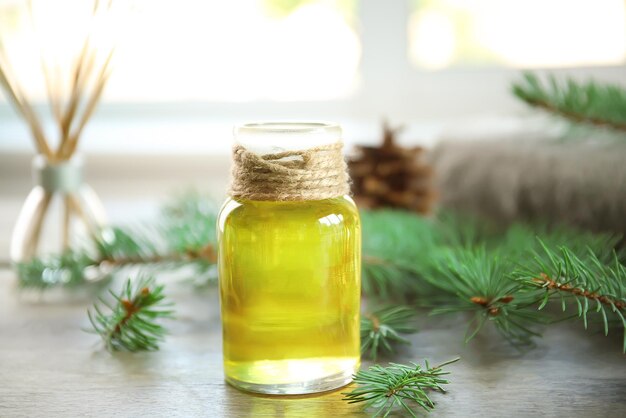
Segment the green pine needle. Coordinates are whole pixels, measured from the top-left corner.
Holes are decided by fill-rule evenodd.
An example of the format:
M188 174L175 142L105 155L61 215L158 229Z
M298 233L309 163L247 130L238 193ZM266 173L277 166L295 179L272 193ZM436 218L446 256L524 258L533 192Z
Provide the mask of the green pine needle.
M196 284L203 285L216 282L216 243L215 230L216 210L209 199L196 193L187 193L165 206L159 219L152 225L125 227L114 226L104 228L94 237L92 242L82 248L75 248L58 255L51 255L19 263L15 266L18 278L18 285L22 288L44 289L61 286L68 288L77 287L96 282L102 282L122 272L127 266L140 265L145 269L181 271Z
M549 301L554 300L558 302L564 313L573 301L576 311L576 316L583 320L584 328L588 327L588 317L594 316L601 320L607 336L613 323L622 328L624 337L622 349L626 353L626 268L614 253L612 261L603 261L601 256L590 249L581 257L568 248L563 246L554 251L542 243L542 251L536 253L534 266L522 269L516 273L515 280L522 285L530 288L534 287L540 289L542 293L542 301L537 308L542 309Z
M442 290L457 297L453 300L433 309L432 314L438 314L467 311L474 312L474 319L470 322L466 338L466 343L479 333L485 324L492 323L504 338L515 346L533 346L533 338L541 335L533 328L544 321L545 315L539 314L531 307L537 300L536 292L527 292L523 285L511 280L508 274L513 265L494 254L488 254L484 246L470 250L450 251L441 261L438 266L438 275L428 278Z
M445 392L442 386L450 382L442 377L450 374L442 368L459 360L458 358L431 368L426 360L424 368L418 364L404 365L392 363L386 368L376 364L366 371L362 370L356 373L353 382L358 386L350 392L344 393L344 398L349 404L358 403L364 403L365 408L374 408L373 417L381 416L386 417L395 410L399 409L413 417L417 416L413 408L413 404L427 411L434 409L435 405L427 393L433 391Z
M90 332L100 335L108 351L151 351L159 349L159 344L163 339L167 329L159 324L160 319L172 318L174 310L168 309L172 304L166 302L163 290L163 285L156 285L153 277L138 277L134 286L130 279L127 280L122 291L118 294L109 291L112 298L110 302L100 298L101 305L94 304L93 311L88 311L88 316L93 328ZM105 313L105 307L109 312Z
M436 222L427 219L408 212L396 210L380 210L378 211L362 211L361 216L363 232L363 278L362 283L363 293L369 297L386 301L391 300L406 299L420 295L427 295L432 293L432 287L425 281L415 279L426 271L431 264L431 252L439 246L442 240L441 233Z
M579 123L602 127L607 127L619 132L626 133L626 89L617 85L602 84L591 81L583 84L572 79L559 80L553 76L549 76L546 83L542 82L537 75L528 72L523 74L523 79L512 86L513 94L529 105L559 116L575 123Z
M68 288L77 288L86 284L89 282L89 269L93 266L97 264L94 260L87 252L79 251L68 251L59 255L51 255L33 259L27 262L19 263L15 265L16 272L18 279L18 286L23 289L35 289L44 290L52 287L61 286ZM103 272L98 275L102 283L108 276Z
M390 306L362 316L361 319L361 351L362 355L367 356L374 361L382 351L386 352L390 354L394 352L394 345L399 344L409 344L410 342L401 335L418 332L413 323L417 313L414 309L404 306Z

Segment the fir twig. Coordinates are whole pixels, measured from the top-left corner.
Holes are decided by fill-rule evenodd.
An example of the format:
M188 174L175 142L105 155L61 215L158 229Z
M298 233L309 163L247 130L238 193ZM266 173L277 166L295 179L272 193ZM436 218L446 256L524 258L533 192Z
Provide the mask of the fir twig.
M92 332L97 333L103 340L107 351L131 351L158 350L159 344L163 339L166 331L158 322L160 319L171 318L174 311L167 308L172 305L165 302L162 285L156 285L153 277L139 277L134 287L130 279L127 280L122 291L118 294L109 291L114 301L108 302L100 297L101 306L94 304L93 311L88 311L88 316L93 328ZM103 312L104 307L109 309L110 313Z
M215 241L215 210L208 199L193 193L188 193L173 203L166 205L161 216L154 225L142 228L134 227L107 227L95 234L89 246L69 250L62 254L36 258L16 265L19 287L43 289L57 286L76 287L109 278L130 265L140 265L146 268L155 268L173 270L194 269L189 275L198 284L215 283L216 274L214 268L217 259Z
M570 79L560 81L553 76L548 77L548 83L543 83L534 73L525 73L522 81L514 84L512 90L515 96L532 106L565 118L573 122L602 127L607 127L626 134L626 90L620 86L596 83L591 81L586 83L580 83Z
M343 399L350 403L364 403L365 408L376 408L373 417L380 416L386 417L398 407L413 417L417 415L410 405L414 403L428 412L436 406L427 393L431 391L445 392L442 386L450 382L442 376L450 374L442 368L459 360L457 358L434 367L430 367L427 360L423 369L419 364L404 365L392 363L387 367L375 365L366 370L362 370L356 373L353 380L357 387L350 392L346 393Z
M564 313L570 300L576 303L576 316L582 319L586 329L588 325L588 316L595 315L602 320L605 335L609 334L610 323L617 323L624 331L623 349L626 353L626 267L621 263L616 254L610 262L603 261L596 253L590 250L585 258L579 256L566 247L561 247L557 250L553 250L543 244L542 252L536 254L534 267L522 269L516 274L516 280L524 286L539 288L543 290L541 302L537 308L542 309L550 300L558 300Z
M22 288L35 288L43 290L49 287L58 286L76 287L85 283L85 277L87 276L86 269L92 264L92 260L87 255L80 253L69 252L60 255L34 259L26 263L19 263L15 265L16 272L18 277L18 285Z
M401 335L404 334L411 334L417 332L413 322L417 313L414 309L404 306L390 306L375 311L369 314L366 314L361 317L361 354L375 360L382 350L388 353L393 353L393 345L398 344L409 344L408 340Z
M512 266L506 261L500 258L495 254L489 255L483 246L472 250L450 251L438 265L438 274L427 279L443 291L458 296L446 304L433 309L432 314L469 311L474 313L465 341L469 341L478 334L486 323L492 323L504 338L516 346L532 346L534 337L541 335L533 329L538 324L546 322L546 316L538 313L530 307L537 301L537 295L533 292L528 292L524 285L511 280L509 276Z

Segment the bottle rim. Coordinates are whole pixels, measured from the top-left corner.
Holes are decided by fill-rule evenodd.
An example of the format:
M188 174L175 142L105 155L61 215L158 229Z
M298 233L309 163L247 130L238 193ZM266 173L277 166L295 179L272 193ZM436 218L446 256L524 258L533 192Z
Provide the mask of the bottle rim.
M342 141L342 130L339 124L325 121L263 121L261 122L251 122L236 126L233 133L236 142L254 151L261 152L266 152L278 150L289 150L304 149L316 146L331 144Z
M333 133L333 131L340 131L340 126L336 123L321 121L262 121L258 122L251 122L242 124L235 127L235 134L237 134L248 131L252 133L260 134L265 132L275 134L285 134L296 133L300 134L307 133L319 133L324 132L329 133Z

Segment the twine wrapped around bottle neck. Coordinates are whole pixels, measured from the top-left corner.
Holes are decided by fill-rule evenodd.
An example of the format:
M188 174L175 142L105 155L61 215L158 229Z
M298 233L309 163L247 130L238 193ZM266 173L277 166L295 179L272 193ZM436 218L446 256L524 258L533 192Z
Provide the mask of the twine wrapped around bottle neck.
M325 145L303 150L286 151L278 153L261 155L250 151L241 145L235 145L233 149L233 156L232 183L229 193L233 198L257 201L296 201L328 199L348 194L350 190L346 163L342 154L342 142Z

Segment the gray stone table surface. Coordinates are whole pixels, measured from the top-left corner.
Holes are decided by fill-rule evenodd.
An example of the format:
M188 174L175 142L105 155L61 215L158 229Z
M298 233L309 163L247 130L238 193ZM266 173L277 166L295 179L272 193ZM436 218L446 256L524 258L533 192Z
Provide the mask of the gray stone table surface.
M16 292L14 274L6 268L0 271L0 417L128 417L151 416L178 417L199 416L222 417L329 417L368 416L358 407L341 401L341 391L306 397L273 398L244 394L225 384L221 364L221 336L217 295L215 290L198 291L185 284L168 283L167 294L175 301L178 318L168 324L171 332L159 352L112 355L102 349L97 337L80 329L89 326L85 311L91 304L88 297L50 294L41 297ZM446 395L433 394L437 407L430 417L626 417L626 363L621 351L621 335L606 337L595 331L584 331L579 323L561 324L551 327L535 349L521 353L510 347L497 336L487 332L468 345L463 344L465 318L424 318L420 318L420 332L411 337L412 345L403 349L393 360L398 362L431 360L434 364L460 355L461 361L449 367L452 382Z

